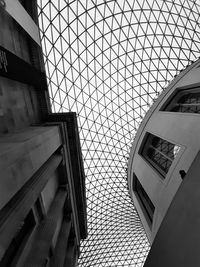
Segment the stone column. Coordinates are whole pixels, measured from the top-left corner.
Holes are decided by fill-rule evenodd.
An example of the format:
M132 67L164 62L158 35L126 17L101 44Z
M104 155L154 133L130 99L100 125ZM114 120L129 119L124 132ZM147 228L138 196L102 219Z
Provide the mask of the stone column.
M49 261L50 251L52 240L55 233L56 228L59 215L60 216L62 216L63 208L65 201L67 193L67 192L62 189L60 189L56 195L56 196L51 206L46 218L38 227L36 230L36 232L32 247L26 260L24 266L35 267L46 266L47 262Z
M57 243L55 249L54 254L50 262L50 267L63 267L64 265L66 252L67 250L68 240L71 227L71 213L70 216L68 218L64 217L60 232L59 234Z
M77 251L76 238L74 238L70 240L68 244L65 260L64 266L63 267L65 266L70 267L75 267L77 263Z

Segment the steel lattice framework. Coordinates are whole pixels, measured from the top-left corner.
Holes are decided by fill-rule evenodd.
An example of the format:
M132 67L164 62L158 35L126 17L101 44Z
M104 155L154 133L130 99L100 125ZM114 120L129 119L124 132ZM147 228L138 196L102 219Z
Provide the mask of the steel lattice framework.
M195 0L75 0L38 0L39 22L51 103L53 112L77 111L86 176L89 237L82 243L79 265L87 267L94 266L142 266L149 249L149 244L139 219L129 196L127 188L127 162L131 145L136 131L145 113L161 91L176 74L199 56L200 48L200 2Z

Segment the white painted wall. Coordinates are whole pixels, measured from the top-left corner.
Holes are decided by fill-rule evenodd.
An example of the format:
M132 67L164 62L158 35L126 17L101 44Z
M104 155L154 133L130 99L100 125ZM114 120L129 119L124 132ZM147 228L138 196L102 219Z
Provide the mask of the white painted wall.
M164 218L152 245L146 261L144 267L200 267L200 255L199 251L200 243L199 227L200 217L200 211L199 207L200 197L200 181L199 177L200 165L200 151L198 153L189 169L185 178L182 182Z
M182 169L187 172L199 150L200 150L200 114L183 113L160 111L161 108L170 96L177 88L194 84L200 83L200 67L199 69L200 59L180 74L176 78L166 91L162 93L158 99L147 114L139 129L133 144L130 155L128 171L128 180L130 193L143 224L150 242L152 242L155 236L169 206L174 196L182 181L178 171ZM142 142L146 132L149 132L181 147L181 148L177 156L174 160L165 178L165 179L146 161L138 153ZM153 223L151 228L132 189L133 172L136 176L149 196L155 207Z

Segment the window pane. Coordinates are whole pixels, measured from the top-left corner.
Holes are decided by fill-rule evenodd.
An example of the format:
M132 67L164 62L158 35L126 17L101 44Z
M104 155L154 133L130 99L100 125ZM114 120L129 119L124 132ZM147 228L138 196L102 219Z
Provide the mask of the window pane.
M132 178L136 181L133 181L134 187L133 189L137 194L143 206L150 221L151 223L153 219L153 216L155 208L152 202L144 189L138 179L134 173L134 178Z
M165 177L173 161L177 155L180 149L180 147L167 141L163 139L148 133L147 137L145 138L145 142L143 145L142 151L141 153L144 158L159 172Z
M152 144L156 149L160 151L164 154L169 157L173 160L174 158L174 154L173 152L174 148L174 144L173 144L162 139L157 137L154 137L152 141ZM157 141L156 143L154 140L155 138Z
M163 156L163 155L158 152L154 150L152 153L148 153L149 158L161 169L166 173L167 173L171 165L172 161L171 161Z
M193 88L185 90L180 90L169 102L164 110L169 111L175 112L194 113L200 113L200 88Z

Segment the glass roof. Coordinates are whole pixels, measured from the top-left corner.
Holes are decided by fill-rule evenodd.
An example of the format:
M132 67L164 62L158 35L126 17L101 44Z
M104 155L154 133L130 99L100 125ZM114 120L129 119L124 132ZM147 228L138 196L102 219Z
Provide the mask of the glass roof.
M149 244L128 192L127 183L127 163L131 146L137 129L146 112L154 100L176 74L199 56L200 48L200 2L191 0L75 0L38 0L39 23L51 103L53 112L62 112L73 111L77 112L86 178L88 222L89 234L87 239L81 243L81 253L78 266L142 266L149 249Z

